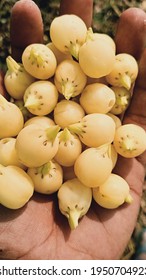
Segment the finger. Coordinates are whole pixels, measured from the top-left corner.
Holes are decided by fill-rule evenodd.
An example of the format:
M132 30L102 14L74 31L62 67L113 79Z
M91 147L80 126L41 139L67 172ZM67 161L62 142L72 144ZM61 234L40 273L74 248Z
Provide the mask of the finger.
M145 46L146 40L146 14L142 9L133 7L124 11L121 15L118 23L116 32L115 37L115 41L116 45L117 53L124 53L124 52L132 55L138 60L140 58Z
M145 48L142 54L141 58L139 62L139 71L138 76L137 78L135 87L138 88L143 88L141 89L146 90L146 50Z
M145 80L146 74L146 49L145 49L142 54L141 58L139 62L139 71L137 79L135 84L134 91L132 98L131 103L127 111L126 112L124 122L131 122L129 121L136 123L140 125L145 129L146 129L146 78Z
M60 15L63 14L74 14L82 18L88 27L90 27L92 23L93 9L93 0L74 0L70 1L66 0L61 0L60 3Z
M10 27L10 32L11 50L13 58L17 60L17 61L21 61L21 56L23 51L26 46L32 43L42 43L43 41L43 25L41 13L37 5L31 0L18 0L14 5L11 12Z
M123 123L133 123L139 125L145 129L146 131L146 90L138 87L136 86L134 90L134 93L132 98L131 103L128 109L125 114L124 118ZM142 153L137 159L143 164L141 165L146 165L146 152Z
M134 91L130 105L124 116L123 123L134 123L141 126L146 130L146 91L145 93L146 85L145 78L146 72L146 68L145 64L146 58L145 44L146 40L146 13L142 9L138 8L129 8L123 12L120 18L115 37L115 40L117 49L117 53L121 53L123 52L128 53L134 56L139 62L139 73L136 84L135 83ZM146 154L144 153L138 158L142 164L146 164Z

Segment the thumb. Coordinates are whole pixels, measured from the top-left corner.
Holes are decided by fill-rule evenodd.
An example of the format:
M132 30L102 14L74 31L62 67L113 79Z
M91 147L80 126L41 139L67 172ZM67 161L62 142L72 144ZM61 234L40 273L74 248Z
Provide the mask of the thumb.
M141 126L146 130L146 83L145 79L146 73L146 53L145 49L146 35L146 13L142 9L138 8L129 8L123 12L119 20L115 37L115 40L117 49L117 53L124 53L122 52L128 53L135 57L139 63L139 72L137 80L134 87L132 99L129 107L126 111L124 116L123 123L134 123ZM143 165L146 164L146 153L143 153L138 159Z

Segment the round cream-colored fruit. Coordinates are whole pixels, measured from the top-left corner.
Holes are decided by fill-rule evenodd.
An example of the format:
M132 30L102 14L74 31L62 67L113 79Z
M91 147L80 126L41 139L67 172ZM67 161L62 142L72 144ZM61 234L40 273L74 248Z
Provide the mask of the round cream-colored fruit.
M106 113L110 111L114 105L115 103L115 94L112 89L104 84L100 83L92 83L94 84L87 85L84 89L81 94L80 101L80 103L83 108L87 114L94 113Z
M19 167L15 166L9 166L5 167L2 165L0 165L0 203L6 207L12 209L18 209L22 207L29 201L32 196L34 192L34 187L33 183L31 179L26 172Z
M128 183L120 176L113 173L111 173L105 182L98 187L93 189L93 197L96 202L101 206L105 208L112 209L116 208L123 204L125 202L131 203L132 202L132 198L130 194L130 191Z
M118 154L122 155L123 157L130 158L136 157L143 153L146 149L146 133L144 129L141 126L133 124L126 124L121 126L116 130L113 144Z
M12 165L17 166L25 170L26 168L26 166L22 164L19 160L16 150L15 146L16 140L16 138L10 137L8 138L4 138L0 140L0 164L4 165L5 166Z
M33 43L33 44L28 45L24 50L22 54L22 62L26 71L34 77L41 80L48 79L54 75L56 69L57 63L56 58L54 54L46 45L37 43Z
M135 81L137 77L138 73L138 66L137 62L133 56L129 54L125 53L121 53L116 55L115 60L114 66L112 70L109 74L106 75L106 79L108 83L114 86L123 87L124 87L128 90L131 89L132 85Z
M34 184L34 190L39 193L47 194L51 194L57 192L63 182L63 176L62 167L54 160L52 160L39 167L35 168L28 168L27 173L31 178Z
M88 188L76 178L67 181L63 183L58 192L58 196L59 208L62 214L66 216L68 220L71 229L75 229L78 225L78 223L79 219L85 215L89 209L92 199L92 189Z
M77 59L78 59L78 55L80 47L85 41L86 39L87 29L86 25L83 20L79 17L73 14L66 14L54 18L50 26L50 34L51 40L57 49L66 54L70 54Z
M115 61L115 52L111 46L107 44L104 40L99 40L101 41L96 40L92 41L93 40L89 40L82 45L79 51L79 63L82 69L87 76L94 78L99 78L107 75L112 71Z
M74 165L74 171L79 180L88 187L92 188L97 187L100 185L107 179L111 172L113 167L113 162L111 158L110 151L110 145L104 145L98 148L88 148L81 153L78 157Z
M75 123L81 120L85 115L85 113L81 105L76 102L72 100L66 100L64 99L57 103L56 107L54 109L54 119L55 123L59 125L62 128L64 128L71 124Z

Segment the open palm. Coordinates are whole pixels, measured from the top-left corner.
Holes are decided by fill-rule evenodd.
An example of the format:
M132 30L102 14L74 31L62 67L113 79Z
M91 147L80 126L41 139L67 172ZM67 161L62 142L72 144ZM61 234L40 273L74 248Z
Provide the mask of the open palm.
M121 256L130 238L135 226L139 209L144 177L144 164L146 164L146 155L144 154L137 159L125 159L120 156L115 168L115 172L125 178L130 185L133 202L129 205L123 205L115 210L107 210L99 206L93 201L92 206L86 215L80 221L79 225L76 229L71 231L66 218L59 212L56 194L48 196L35 193L32 199L24 207L19 210L10 210L0 205L0 259L77 259L119 259ZM146 86L143 78L146 71L143 63L145 55L143 55L140 64L140 76L138 78L131 105L125 115L124 122L136 123L142 126L146 129L146 114L145 110L146 102L146 97L145 90ZM139 21L144 21L145 14L138 10L139 16ZM138 59L140 56L136 49L136 44L131 49ZM126 38L125 42L132 45L132 38ZM142 39L138 49L143 49L144 44ZM120 24L116 36L121 32ZM146 32L143 30L143 38ZM119 42L117 38L117 50ZM93 1L86 1L89 3Z
M35 194L29 203L21 209L14 211L1 207L0 216L1 225L0 226L0 236L1 258L6 259L79 259L119 259L129 240L135 224L139 208L139 197L141 189L143 172L142 168L136 160L130 160L132 161L125 166L129 166L129 171L126 167L125 173L122 167L121 173L128 181L132 189L132 195L134 200L132 204L119 207L117 210L107 210L102 208L95 203L94 202L87 215L83 217L78 226L75 230L71 231L66 218L59 212L55 194L48 197L44 195ZM119 169L123 165L119 162Z

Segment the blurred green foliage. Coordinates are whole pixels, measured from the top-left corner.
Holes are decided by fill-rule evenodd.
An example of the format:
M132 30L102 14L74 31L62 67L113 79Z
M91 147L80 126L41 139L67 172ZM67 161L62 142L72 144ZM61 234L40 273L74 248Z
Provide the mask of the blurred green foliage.
M93 20L93 24L94 30L98 30L98 32L106 33L112 37L114 37L116 26L118 20L122 12L128 8L133 7L141 7L143 1L141 0L134 0L130 1L124 0L126 1L120 0L122 1L108 0L104 1L100 0L94 0L94 7Z
M110 36L114 36L115 28L116 28L116 24L121 13L123 11L129 7L133 6L138 7L144 1L138 0L140 1L131 0L133 1L121 1L107 0L103 1L99 0L94 0L93 19L93 27L94 31L96 31L109 34ZM17 0L0 0L0 70L5 63L5 59L10 53L10 40L9 35L10 21L10 17L11 9ZM59 6L60 0L33 0L39 7L42 13L44 24L44 32L45 30L44 40L46 43L49 39L49 27L52 20L55 16L59 15Z

